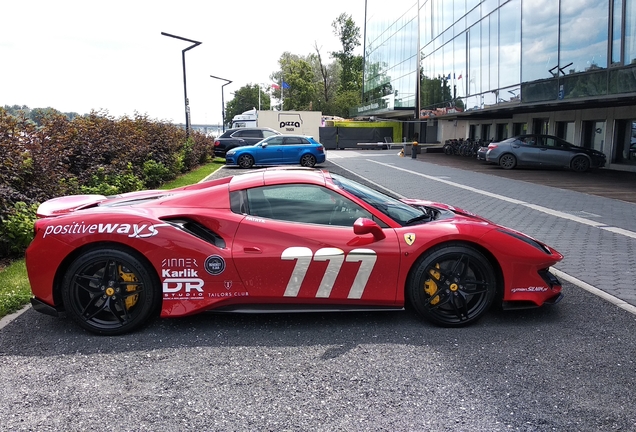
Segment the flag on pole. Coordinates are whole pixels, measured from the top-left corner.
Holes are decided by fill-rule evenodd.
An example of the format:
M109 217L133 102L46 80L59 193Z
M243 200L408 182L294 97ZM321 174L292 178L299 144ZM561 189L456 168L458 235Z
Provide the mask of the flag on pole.
M285 89L289 89L290 87L290 85L284 81L282 83L282 88Z
M274 89L278 89L276 90L280 89L280 86L277 84L271 84L271 87Z
M460 80L458 79L462 79L462 74L460 73L457 79Z
M451 75L450 72L446 78L448 80L449 80L451 79Z

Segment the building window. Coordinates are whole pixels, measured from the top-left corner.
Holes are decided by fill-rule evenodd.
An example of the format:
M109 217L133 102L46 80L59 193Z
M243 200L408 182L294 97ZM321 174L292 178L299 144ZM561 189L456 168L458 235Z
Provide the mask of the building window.
M521 6L519 0L513 0L500 7L499 12L499 21L500 25L499 34L499 75L500 87L505 87L519 84L521 80L521 29L519 23L521 19Z
M523 1L521 15L521 44L523 49L522 54L522 81L526 82L541 79L551 78L558 73L558 53L559 1L542 2L540 12L535 2ZM580 34L582 29L571 29Z
M556 122L556 135L561 138L571 143L575 142L574 141L574 128L575 122Z
M586 7L581 7L581 0L560 0L560 29L559 66L565 74L601 69L607 67L608 34L609 16L609 2L587 2ZM582 32L583 27L586 31Z
M625 43L624 64L636 64L636 2L632 1L627 1L625 11L625 33L624 37Z
M513 136L515 136L527 134L527 123L513 123Z
M623 0L613 0L613 14L611 26L612 26L612 64L618 65L622 64L621 52L622 28L622 23L623 11L622 6Z
M603 151L605 135L605 121L583 121L583 139L582 146L586 148L591 148L599 151Z

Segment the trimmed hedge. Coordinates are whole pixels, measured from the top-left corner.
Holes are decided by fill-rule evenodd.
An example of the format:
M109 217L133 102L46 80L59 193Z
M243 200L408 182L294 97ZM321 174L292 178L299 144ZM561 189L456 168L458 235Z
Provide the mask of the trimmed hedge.
M212 154L213 139L197 132L192 132L187 139L184 130L169 123L153 120L138 114L133 118L125 117L116 119L105 112L95 112L69 120L65 115L53 111L43 118L39 127L23 115L10 116L4 108L0 108L0 257L14 256L23 252L25 246L17 244L16 239L24 240L22 234L15 232L16 227L24 226L19 221L30 218L37 204L54 197L73 194L96 193L108 195L155 187L207 161Z

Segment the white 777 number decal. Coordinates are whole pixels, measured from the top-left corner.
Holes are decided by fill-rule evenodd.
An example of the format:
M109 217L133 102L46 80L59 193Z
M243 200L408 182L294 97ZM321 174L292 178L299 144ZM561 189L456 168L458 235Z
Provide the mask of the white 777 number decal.
M282 260L297 260L284 294L285 297L297 297L302 283L312 260L317 261L329 261L328 265L316 294L316 298L328 298L344 261L361 263L348 295L348 299L360 299L363 293L377 258L375 251L368 249L353 249L346 256L343 250L336 248L320 248L314 255L311 249L304 247L291 247L284 250L281 256Z

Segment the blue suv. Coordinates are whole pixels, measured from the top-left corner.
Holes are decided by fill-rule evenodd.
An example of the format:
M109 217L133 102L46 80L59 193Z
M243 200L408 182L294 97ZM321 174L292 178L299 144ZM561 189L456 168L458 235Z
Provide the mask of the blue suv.
M326 159L324 146L309 136L295 135L278 135L269 137L252 146L247 146L239 147L229 150L225 155L226 165L237 165L242 168L250 168L255 165L278 165L299 164L305 167L312 167L317 164L324 163Z

